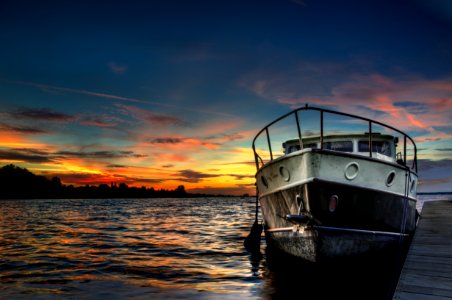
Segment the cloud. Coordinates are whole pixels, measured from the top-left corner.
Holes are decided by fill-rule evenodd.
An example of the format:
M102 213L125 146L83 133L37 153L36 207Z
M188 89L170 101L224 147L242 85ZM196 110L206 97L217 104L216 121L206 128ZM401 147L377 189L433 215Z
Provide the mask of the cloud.
M353 113L377 119L382 122L407 130L435 132L435 127L446 126L451 123L452 107L452 86L439 85L438 82L418 79L396 81L379 75L363 76L353 81L341 84L332 88L331 95L323 97L315 97L305 96L298 98L280 98L276 100L280 103L291 106L293 108L308 103L342 110L346 107L346 112ZM402 99L412 99L406 102Z
M225 162L223 163L222 161L221 165L242 165L253 166L254 168L255 164L255 161L239 161L235 162ZM254 178L254 175L253 176Z
M128 69L126 65L115 63L117 62L111 62L107 64L111 72L115 74L120 75L124 74L127 70Z
M83 117L80 121L80 124L88 126L101 127L113 127L117 126L117 123L115 122L111 122L108 117L104 116L85 116L87 117Z
M11 125L4 123L0 123L0 130L8 131L12 131L21 133L26 134L43 134L48 133L48 131L34 127L26 126L19 126Z
M220 143L214 142L208 142L203 139L192 137L186 137L175 135L173 136L168 136L154 137L148 138L148 142L152 144L157 145L164 148L173 149L179 150L183 148L185 150L193 150L201 148L211 149L217 149L220 145Z
M170 126L174 125L181 126L187 123L181 118L174 116L167 115L155 113L154 111L149 110L140 108L135 106L127 105L118 105L119 108L123 109L123 114L128 114L132 116L141 121L149 123L156 126Z
M419 160L418 161L418 168L420 172L429 170L433 169L433 170L446 168L452 170L452 159L435 160L421 159ZM450 173L450 176L452 176L452 173Z
M203 138L206 140L213 140L217 139L219 140L231 142L233 141L240 140L244 139L245 137L243 134L239 133L233 133L229 134L223 133L225 134L213 135L215 136L210 136Z
M432 160L427 160L423 159L418 161L419 189L420 192L451 192L452 174L452 159Z
M254 175L250 175L236 174L229 174L227 175L233 177L237 180L250 179L252 178L253 180L255 177Z
M452 178L447 178L429 179L422 179L422 178L419 180L420 184L425 185L432 185L441 184L445 183L452 184ZM450 189L447 191L450 192Z
M202 179L219 177L220 175L204 173L192 170L186 169L188 170L182 170L178 172L178 176L182 176L181 177L177 179L184 182L194 183L199 183Z
M386 75L374 72L369 64L353 62L347 65L327 62L312 63L302 62L297 62L283 70L271 64L267 67L259 69L244 75L240 80L240 84L265 100L280 103L294 109L308 104L335 109L376 119L405 130L420 131L427 131L432 135L438 127L451 125L452 121L452 78L448 77L434 79L430 79L415 75L399 72L394 75Z
M147 155L137 154L132 151L122 151L118 150L102 151L93 151L89 152L81 151L57 151L55 152L45 151L27 148L13 148L6 150L0 150L0 159L4 160L19 161L34 163L39 163L63 161L70 158L93 159L108 159L131 158L140 158L147 157Z
M4 113L4 117L12 119L11 121L23 123L33 121L40 122L38 121L51 122L63 122L78 121L81 125L101 127L115 127L119 123L116 121L123 121L118 118L106 115L96 114L92 114L72 115L54 111L54 110L46 108L21 108L16 110ZM43 133L48 133L48 130L37 129L36 125L33 127L21 125L9 125L5 123L0 123L0 128L8 129L13 131L32 134Z
M431 134L423 136L417 136L415 139L416 143L433 142L437 141L448 140L452 139L452 134L446 134L439 133L435 134Z
M149 121L151 124L163 126L174 125L183 125L184 123L181 119L177 117L159 114L148 112L149 113L145 116L145 120Z
M15 111L9 113L12 117L22 119L20 118L24 118L34 120L57 121L57 122L68 121L73 121L76 117L68 114L56 112L51 109L45 108L36 109L30 108L22 108Z
M254 178L254 175L250 174L251 175L235 174L211 174L188 169L185 170L180 170L176 176L180 176L181 177L177 179L185 182L195 183L199 183L204 179L212 178L216 178L226 176L233 177L237 180L241 180L250 178Z
M131 157L136 158L147 157L147 155L137 154L136 154L132 151L127 151L112 150L108 151L97 151L87 152L79 151L81 152L73 151L60 151L55 153L55 155L62 157L69 158L67 157L86 158L104 159L123 158L129 158Z
M170 153L164 152L166 153L160 153L156 152L152 153L152 156L156 162L170 164L178 162L187 162L191 160L190 156L184 154L180 154L180 150L178 153Z
M401 107L413 114L421 114L428 113L429 109L429 107L428 105L424 103L420 103L408 101L404 101L400 102L394 102L394 106L399 107Z
M166 137L161 137L157 138L154 138L150 140L150 143L153 144L178 144L183 142L185 140L182 138Z
M125 165L115 164L109 164L108 163L107 168L127 168L129 167Z
M437 131L442 132L448 134L452 134L452 125L448 126L434 126L433 128Z
M54 161L50 158L47 152L31 149L12 149L6 150L0 149L0 160L9 161L19 161L33 163L46 163Z
M99 92L90 91L81 89L75 89L44 84L22 81L2 80L5 82L22 85L35 87L41 89L45 91L56 91L75 94L79 94L94 97L115 100L134 103L149 104L161 107L169 108L175 110L180 110L204 114L233 118L237 117L226 113L213 111L197 108L191 108L169 104L156 101L145 100L136 98L122 96Z

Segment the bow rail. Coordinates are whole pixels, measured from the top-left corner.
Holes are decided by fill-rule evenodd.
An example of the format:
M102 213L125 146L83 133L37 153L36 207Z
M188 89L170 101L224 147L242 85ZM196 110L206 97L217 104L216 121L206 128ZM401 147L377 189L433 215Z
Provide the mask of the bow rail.
M325 118L325 114L329 114L348 117L356 120L360 120L366 122L368 132L364 132L368 137L368 156L373 157L372 149L373 141L373 136L378 133L373 133L373 128L377 125L381 126L386 130L391 130L401 135L403 142L403 149L397 154L399 163L417 172L417 149L414 140L407 134L387 124L367 118L351 114L306 105L306 106L296 109L276 119L260 130L254 138L252 144L257 171L266 164L256 148L256 142L264 133L270 159L268 162L275 160L273 149L272 151L272 141L269 129L282 121L292 117L292 120L296 126L300 148L303 149L302 123L300 119L299 113L305 111L318 111L320 114L319 122L320 132L319 136L320 142L320 149L324 149L325 128L324 124ZM411 143L413 147L412 152L412 161L411 166L408 166L407 142ZM313 136L311 135L306 135L305 138Z

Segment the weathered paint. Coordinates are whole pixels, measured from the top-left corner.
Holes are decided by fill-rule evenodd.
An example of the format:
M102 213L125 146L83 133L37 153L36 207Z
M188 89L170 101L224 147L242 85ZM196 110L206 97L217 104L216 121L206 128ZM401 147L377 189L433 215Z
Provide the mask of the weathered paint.
M274 160L259 170L256 175L256 180L259 192L261 196L298 185L302 184L315 178L335 182L401 195L408 195L408 197L416 199L417 175L406 168L395 163L391 163L356 155L316 149L304 149L304 150L293 153ZM346 174L346 168L351 163L355 163L359 166L359 170L356 176L352 179L347 179ZM281 168L290 173L290 179L286 180L281 174ZM387 184L388 175L393 172L394 178L392 185ZM264 180L268 183L266 187ZM409 183L407 188L405 183ZM414 184L411 190L411 184Z
M260 202L265 225L267 240L285 252L316 262L321 257L353 256L373 252L377 252L398 242L400 238L396 235L387 236L379 234L373 234L342 232L315 229L315 225L394 233L410 234L415 230L416 213L415 186L417 182L417 176L406 168L392 163L381 163L372 159L365 159L351 155L335 155L327 151L314 151L308 149L275 161L263 167L257 174ZM285 219L285 215L302 213L311 216L313 221L304 226L295 226ZM338 196L338 207L333 211L328 208L331 195ZM273 229L292 227L294 230L277 232ZM414 190L409 191L410 180L414 182ZM357 164L358 168L346 169L351 164ZM265 176L265 181L258 179Z

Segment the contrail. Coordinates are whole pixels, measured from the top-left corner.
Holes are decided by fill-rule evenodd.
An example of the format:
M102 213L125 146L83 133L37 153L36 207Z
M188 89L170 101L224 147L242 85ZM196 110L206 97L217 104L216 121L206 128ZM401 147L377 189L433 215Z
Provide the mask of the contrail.
M208 114L227 117L232 118L236 118L236 116L230 114L212 111L199 109L194 109L168 104L161 103L159 102L127 97L119 96L115 95L84 90L75 89L50 85L31 82L22 81L4 80L0 80L2 81L15 84L30 86L38 88L58 91L76 94L80 94L94 97L110 99L136 103L149 104L169 108L188 111L192 112Z

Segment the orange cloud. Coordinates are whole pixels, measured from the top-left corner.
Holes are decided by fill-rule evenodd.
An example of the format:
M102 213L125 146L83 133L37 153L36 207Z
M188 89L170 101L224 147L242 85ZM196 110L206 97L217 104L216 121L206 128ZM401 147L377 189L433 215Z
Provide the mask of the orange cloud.
M167 135L163 136L154 137L149 139L149 143L158 148L171 149L180 151L195 150L201 148L206 148L211 150L219 148L219 144L211 142L196 138L186 137L179 135Z
M407 113L406 117L411 124L419 128L425 129L429 129L431 128L424 123L418 120L414 115L408 114Z
M332 87L332 95L323 98L305 96L298 98L279 98L277 102L293 107L299 107L307 103L315 105L326 106L352 113L369 117L405 130L425 130L434 133L434 126L447 126L451 125L452 107L452 80L448 79L440 80L429 80L417 78L398 81L378 74L368 76L356 76L352 81Z
M156 161L158 161L162 164L165 164L177 162L186 162L190 160L190 157L185 155L180 154L162 153L154 153L153 155Z
M29 144L29 143L23 136L23 135L17 133L5 131L0 131L1 138L0 141L0 146L3 147L22 147Z

